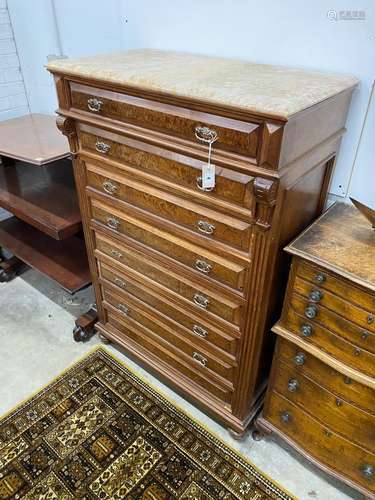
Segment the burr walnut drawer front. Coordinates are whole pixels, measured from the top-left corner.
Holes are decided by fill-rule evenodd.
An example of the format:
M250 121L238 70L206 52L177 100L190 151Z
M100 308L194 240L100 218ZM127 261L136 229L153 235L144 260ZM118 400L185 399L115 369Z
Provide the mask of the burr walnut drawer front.
M325 423L329 428L351 441L367 449L373 453L375 452L375 416L351 404L344 399L334 394L294 368L285 364L280 358L274 361L276 365L274 369L272 390L276 392L300 407L306 412L312 415L320 421Z
M270 397L265 410L265 418L276 427L292 441L321 463L344 475L368 490L373 491L375 478L374 472L375 466L375 455L334 432L330 428L309 415L296 405L273 391Z
M305 311L311 308L311 304L303 298L293 294L291 301L291 307L287 310L286 328L308 342L313 344L337 359L372 376L375 376L375 355L353 343L347 340L348 335L357 333L358 338L360 338L361 332L356 326L344 320L328 310L321 308L316 319L312 320L305 316ZM340 321L342 325L342 329L336 328L336 323Z
M375 305L372 309L372 311L368 311L332 293L314 285L297 276L294 282L293 290L300 295L304 297L312 303L319 312L320 307L324 307L342 317L358 325L361 329L361 335L351 339L363 347L375 353L375 325L374 321L375 315Z
M249 157L256 158L260 141L261 127L259 123L236 120L220 116L204 113L181 107L161 103L120 93L71 82L71 106L73 110L82 111L97 116L108 119L122 122L132 130L142 128L162 133L200 145L207 144L208 140L216 139L214 143L214 148L221 151L232 152Z
M99 223L115 235L119 236L123 235L129 240L149 249L155 253L168 257L184 265L197 276L205 275L232 288L242 291L245 284L247 267L215 254L197 245L188 242L159 229L156 225L148 224L133 217L125 212L121 212L97 201L92 199L92 215L94 222ZM206 271L206 264L210 272L204 274L202 269ZM198 263L201 259L205 262L204 266Z
M82 152L99 155L123 163L122 169L112 167L113 175L111 179L106 178L100 182L96 179L96 188L116 196L122 172L126 171L130 175L148 174L152 176L147 182L156 182L165 181L172 184L175 189L187 188L190 195L198 197L208 203L225 202L248 209L252 208L254 201L252 192L253 184L253 177L220 167L216 166L215 188L202 189L202 167L206 163L191 157L121 136L102 130L84 125L80 125L79 139Z
M297 275L304 280L308 281L314 286L319 288L322 292L327 291L332 293L357 306L375 314L375 292L373 293L364 290L352 283L350 283L344 279L326 271L326 270L312 265L304 261L299 261L297 269ZM362 315L360 321L363 322L363 318ZM367 318L364 319L367 323Z
M278 337L276 356L285 363L294 369L296 375L304 375L308 377L324 387L338 397L351 403L373 415L375 414L375 391L369 387L362 384L339 372L304 350L298 346L280 337Z
M116 177L116 181L111 174L93 165L87 164L87 176L89 189L102 192L104 188L113 192L110 196L164 219L168 224L172 223L193 231L198 235L226 243L228 245L248 251L250 246L250 224L232 217L228 216L167 193L146 184L143 184L126 177Z
M181 302L182 306L188 309L202 311L202 313L209 316L214 321L216 321L216 316L234 325L240 326L242 311L241 304L204 288L200 285L189 282L182 277L170 273L167 269L154 266L149 261L132 256L124 258L125 264L122 273L114 271L109 271L109 267L104 264L102 268L102 272L105 277L111 281L117 283L121 282L120 274L137 278L159 293L161 289L168 295ZM104 242L99 242L100 247Z
M149 308L145 307L139 302L135 301L126 293L114 291L105 285L103 285L103 291L104 301L112 307L112 312L116 312L122 318L125 323L129 320L133 321L147 329L154 334L155 338L164 343L166 347L170 349L178 355L185 354L189 360L190 364L207 373L215 376L219 382L221 379L224 384L233 382L233 374L234 370L233 363L228 362L228 356L224 361L223 357L215 356L214 352L197 343L193 343L187 336L181 335L179 331L171 328L166 324L158 320L158 316L151 314Z

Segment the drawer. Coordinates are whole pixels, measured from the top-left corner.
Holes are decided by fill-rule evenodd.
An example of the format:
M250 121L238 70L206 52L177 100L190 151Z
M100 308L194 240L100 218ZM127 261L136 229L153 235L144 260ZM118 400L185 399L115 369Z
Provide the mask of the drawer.
M374 491L374 485L375 476L367 473L375 468L375 456L362 448L339 435L310 416L297 406L276 393L271 393L265 412L265 418L282 432L292 441L321 463L338 472L370 491Z
M295 369L279 359L275 359L276 365L273 378L274 381L272 389L294 403L303 408L303 410L325 424L331 429L349 440L367 449L373 453L375 452L375 416L368 413L358 408L332 393Z
M185 265L194 274L198 276L202 276L201 272L197 270L196 266L198 260L204 260L210 267L209 277L232 288L242 291L245 285L246 273L247 269L242 265L234 262L228 259L217 255L201 247L188 242L159 229L156 225L151 225L143 222L133 217L126 213L122 213L93 199L92 201L92 215L94 220L104 225L108 230L114 234L127 236L127 238L144 246L151 250Z
M141 142L103 130L81 124L79 126L80 131L79 135L80 147L83 153L89 153L103 156L124 163L123 169L130 174L148 174L152 175L151 182L157 183L162 180L174 184L177 189L183 187L188 189L192 196L197 196L208 203L214 203L218 201L224 201L233 205L237 205L245 209L252 209L254 204L253 191L253 177L217 166L215 172L215 187L207 190L203 189L201 177L203 165L207 163L178 153ZM121 169L112 169L120 176ZM98 189L104 189L103 185L99 185Z
M128 276L132 279L140 282L154 290L159 295L161 292L161 285L165 291L165 281L169 286L167 287L178 295L173 294L172 297L176 300L181 299L181 306L189 310L194 311L198 307L211 315L216 316L238 326L240 325L242 308L239 304L231 301L198 285L182 281L175 275L171 275L152 266L146 262L140 264L144 271L150 270L154 280L147 280L142 276L135 274L134 271L138 272L138 262L134 262L134 267L129 266L129 262L125 257L126 265L123 272L117 271L105 264L101 264L102 277L116 284L122 283L125 288ZM197 297L199 293L205 300L200 301ZM164 294L167 298L171 296L170 291L165 294L164 290Z
M121 316L124 325L130 320L146 328L154 334L155 338L178 356L186 355L189 360L189 362L212 377L215 374L222 378L224 383L226 381L232 383L234 369L233 360L231 364L219 358L203 347L193 343L188 337L181 335L176 331L159 321L155 321L155 317L147 314L147 310L141 307L137 307L133 301L129 301L127 294L112 291L104 285L103 290L104 301L111 306L111 311L116 313Z
M374 416L375 412L375 391L364 385L335 370L304 350L290 342L279 337L277 347L277 356L286 363L293 367L296 373L307 376L326 388L333 393L351 403L365 410Z
M344 320L332 312L319 306L318 312L314 320L306 318L305 313L306 309L312 306L310 303L300 296L293 294L291 300L291 307L287 310L286 328L295 333L308 342L310 342L334 357L352 366L357 369L374 376L375 372L375 355L353 343L346 340L349 336L360 338L362 331L352 323Z
M198 235L206 237L216 241L220 241L228 245L239 248L245 251L249 251L250 241L251 225L245 222L193 203L184 199L162 191L146 184L140 183L123 176L117 176L106 169L102 169L86 162L88 187L103 193L104 189L111 192L110 197L130 204L136 207L166 220L168 224L173 223L194 232Z
M194 362L185 355L178 356L169 349L165 348L164 344L149 330L130 318L125 321L125 318L120 318L117 313L108 311L108 325L115 328L122 337L127 348L131 348L132 344L138 346L142 349L142 362L148 363L147 355L157 365L157 369L178 383L185 382L185 386L190 384L192 393L197 390L197 386L209 396L216 398L229 407L233 396L233 389L217 382L215 378L210 378L207 369L205 372ZM108 304L107 308L112 310ZM143 354L145 350L147 354Z
M357 324L362 330L360 335L357 334L354 338L349 339L364 348L375 353L375 335L374 314L356 306L346 300L316 286L298 277L295 280L293 290L319 306L323 306L350 321Z
M214 145L215 150L233 153L255 158L260 145L261 127L259 123L236 120L220 116L199 112L194 110L157 102L120 93L71 82L71 106L73 110L80 111L105 118L123 122L127 124L170 135L177 138L186 140L194 144L207 144L203 141L208 138L210 130L217 134L217 139Z
M324 290L326 290L354 304L375 314L375 293L369 293L339 277L327 272L323 269L315 267L303 261L298 264L297 275Z

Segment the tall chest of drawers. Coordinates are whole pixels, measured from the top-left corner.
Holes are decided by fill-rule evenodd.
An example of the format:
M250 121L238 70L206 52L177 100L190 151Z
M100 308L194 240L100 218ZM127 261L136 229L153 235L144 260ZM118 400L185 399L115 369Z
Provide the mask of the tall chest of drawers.
M262 404L273 346L266 333L278 313L286 274L286 265L280 249L321 212L356 80L351 77L337 77L235 61L148 50L76 60L51 62L47 68L54 74L59 102L57 125L70 141L99 316L97 327L102 336L121 345L127 353L227 427L236 435L241 435ZM204 189L202 177L208 161L208 139L217 137L212 146L211 162L215 167L215 187Z
M368 221L352 206L336 204L286 248L293 256L288 288L281 318L274 328L278 338L264 411L256 424L263 430L275 432L319 466L356 488L370 498L375 498L375 232Z

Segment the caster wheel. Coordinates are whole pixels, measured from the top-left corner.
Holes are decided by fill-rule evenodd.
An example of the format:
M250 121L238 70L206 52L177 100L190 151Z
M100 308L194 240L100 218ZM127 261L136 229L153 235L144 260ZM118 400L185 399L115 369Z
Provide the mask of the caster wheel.
M264 436L261 432L257 430L253 430L252 435L253 440L256 441L261 441L264 437Z
M88 329L84 329L84 328L78 325L76 325L73 330L73 337L76 342L85 342L89 340L94 334L95 333L93 328Z
M15 272L8 272L3 269L0 269L0 282L3 283L9 282L13 279L15 278L16 274Z
M106 337L102 334L98 334L98 336L102 343L107 345L112 343L111 342L107 337Z

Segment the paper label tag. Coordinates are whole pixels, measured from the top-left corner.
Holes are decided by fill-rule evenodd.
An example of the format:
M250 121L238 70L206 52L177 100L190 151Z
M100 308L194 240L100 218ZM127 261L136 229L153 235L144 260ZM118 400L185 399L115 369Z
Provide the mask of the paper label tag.
M202 186L204 189L208 188L212 188L215 187L215 165L207 163L203 166L202 171Z

